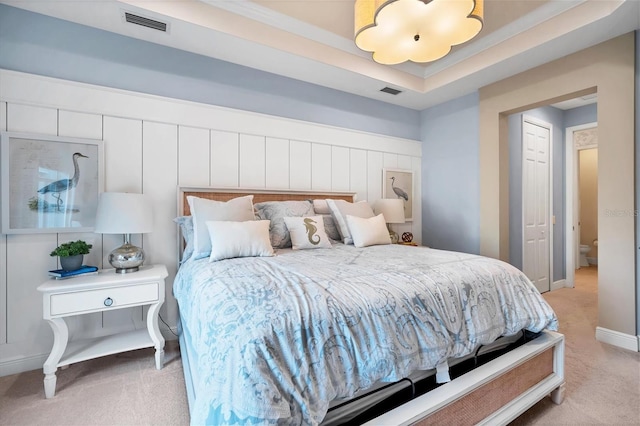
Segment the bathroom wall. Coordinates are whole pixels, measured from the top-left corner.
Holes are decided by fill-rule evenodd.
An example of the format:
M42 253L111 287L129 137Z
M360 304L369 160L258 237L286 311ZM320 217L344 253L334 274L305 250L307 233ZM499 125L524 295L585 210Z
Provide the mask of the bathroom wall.
M579 156L579 187L580 209L580 244L587 244L591 246L591 251L586 255L591 264L591 257L597 260L593 263L597 263L598 252L597 247L592 243L598 237L598 212L597 208L598 198L598 182L597 178L598 164L598 148L578 150Z

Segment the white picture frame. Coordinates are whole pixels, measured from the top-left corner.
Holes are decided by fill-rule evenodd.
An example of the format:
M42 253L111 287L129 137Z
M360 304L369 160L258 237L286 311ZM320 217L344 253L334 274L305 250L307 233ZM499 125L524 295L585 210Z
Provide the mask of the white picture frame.
M413 220L412 215L414 196L414 174L412 170L398 169L389 169L385 168L383 171L382 194L382 198L398 198L404 200L405 216L405 221L409 222Z
M3 234L83 232L93 232L99 193L103 191L103 142L99 140L62 137L10 132L0 132L0 198L2 202L0 213L1 230Z

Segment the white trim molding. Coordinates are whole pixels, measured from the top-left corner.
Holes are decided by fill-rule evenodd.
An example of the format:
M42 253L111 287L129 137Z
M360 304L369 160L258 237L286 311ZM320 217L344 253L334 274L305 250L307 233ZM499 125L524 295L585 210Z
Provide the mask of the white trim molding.
M607 329L600 327L596 327L596 340L615 346L636 352L640 352L640 337L638 336L630 335L616 331Z
M558 280L551 283L551 287L550 290L553 291L563 288L568 287L570 287L565 279L560 279L562 280Z

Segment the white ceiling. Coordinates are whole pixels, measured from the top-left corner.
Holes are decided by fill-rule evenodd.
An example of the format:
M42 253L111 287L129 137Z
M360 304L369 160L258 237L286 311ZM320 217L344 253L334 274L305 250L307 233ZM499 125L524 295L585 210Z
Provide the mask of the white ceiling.
M485 26L478 37L456 48L445 58L428 64L405 63L395 66L380 65L373 61L370 54L359 50L353 42L353 0L201 0L0 0L2 3L128 36L208 56L308 82L418 110L470 93L480 87L625 33L640 28L640 3L636 0L485 0ZM127 23L122 19L125 11L168 23L168 32L164 33ZM395 96L379 92L385 86L403 90L401 94Z

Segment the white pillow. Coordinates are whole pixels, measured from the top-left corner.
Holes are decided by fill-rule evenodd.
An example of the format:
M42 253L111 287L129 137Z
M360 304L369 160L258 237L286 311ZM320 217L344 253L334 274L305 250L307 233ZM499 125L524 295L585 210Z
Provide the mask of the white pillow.
M269 256L273 256L274 252L270 242L269 233L269 220L236 222L230 221L207 221L206 223L211 241L211 253L209 259L210 262L231 258L244 257Z
M363 218L347 215L347 221L353 240L354 245L357 247L364 247L374 245L380 245L391 244L391 241L384 217L381 213L380 215L370 218Z
M325 231L323 216L308 216L306 217L284 217L284 221L291 237L293 250L303 249L332 248L330 241Z
M208 230L206 225L206 221L253 221L255 218L253 210L253 194L241 197L235 198L225 202L210 200L192 196L187 197L193 219L194 235L194 249L193 258L197 259L209 256L211 251L211 241Z
M351 203L344 200L336 200L328 199L327 203L334 219L344 244L353 244L353 240L346 221L346 216L350 215L363 218L370 218L375 216L371 207L365 200L357 203Z

